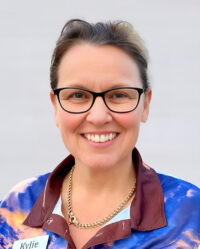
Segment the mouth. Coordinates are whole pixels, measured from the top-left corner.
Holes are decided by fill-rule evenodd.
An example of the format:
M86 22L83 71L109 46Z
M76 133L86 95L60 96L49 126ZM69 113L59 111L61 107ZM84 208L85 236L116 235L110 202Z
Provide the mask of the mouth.
M118 137L119 133L108 133L104 134L83 134L83 135L87 140L98 143L103 143L113 140L117 135Z

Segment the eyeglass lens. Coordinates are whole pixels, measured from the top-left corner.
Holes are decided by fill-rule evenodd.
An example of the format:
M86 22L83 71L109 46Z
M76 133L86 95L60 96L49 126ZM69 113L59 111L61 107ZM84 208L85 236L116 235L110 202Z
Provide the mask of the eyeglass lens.
M139 98L139 94L137 90L135 89L123 88L121 89L114 89L109 91L105 93L104 97L107 107L111 110L117 112L127 112L132 110L137 106ZM77 112L84 112L88 110L91 106L93 103L93 94L87 91L79 89L62 89L59 94L60 103L63 108L67 111L76 113Z

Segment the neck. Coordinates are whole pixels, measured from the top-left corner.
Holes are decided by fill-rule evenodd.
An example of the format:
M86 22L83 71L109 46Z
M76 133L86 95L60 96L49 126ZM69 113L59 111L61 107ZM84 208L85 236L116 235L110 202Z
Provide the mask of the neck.
M135 174L135 170L133 166L132 157L128 161L127 159L112 167L101 168L97 168L89 167L77 161L75 163L75 167L73 175L73 188L78 190L78 189L82 192L86 192L91 195L98 195L111 193L116 192L115 191L124 195L129 189L133 187L133 184L136 177Z

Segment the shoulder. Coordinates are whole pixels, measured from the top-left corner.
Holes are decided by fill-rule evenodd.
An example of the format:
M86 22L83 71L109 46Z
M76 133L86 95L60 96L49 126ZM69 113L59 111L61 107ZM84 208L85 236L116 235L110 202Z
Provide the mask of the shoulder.
M162 174L158 174L163 190L164 195L166 198L175 197L179 197L177 196L190 198L192 197L195 197L200 200L200 189L196 186L191 183L188 182L171 176Z
M49 173L35 177L29 178L16 184L2 200L0 205L0 209L6 209L9 211L13 212L16 210L20 210L26 213L30 210L45 186Z
M174 248L195 248L200 240L200 189L196 186L188 182L174 177L161 174L158 174L163 189L164 197L164 201L165 213L168 225L163 231L167 234L167 236L173 240L177 247Z
M161 174L158 174L163 189L165 206L165 212L167 220L169 226L184 231L186 237L186 235L191 237L200 239L200 189L196 186L188 182L174 177Z
M23 226L23 222L40 194L44 188L49 174L45 174L40 176L27 179L21 182L14 186L1 202L0 207L0 246L6 246L6 248L11 248L13 244L13 240L19 239L21 234L28 232L27 227ZM34 231L35 234L42 232L40 231Z
M171 203L173 203L177 205L182 204L193 205L193 207L196 207L200 214L200 189L196 186L188 182L171 176L160 174L158 174L162 187L164 195L165 201L167 203L173 204Z

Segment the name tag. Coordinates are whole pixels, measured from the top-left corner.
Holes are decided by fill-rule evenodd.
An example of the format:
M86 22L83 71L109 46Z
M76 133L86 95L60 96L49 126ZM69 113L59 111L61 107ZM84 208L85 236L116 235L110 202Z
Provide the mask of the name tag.
M49 235L45 235L43 236L37 237L21 240L15 241L14 246L13 244L13 249L46 249L49 237Z

